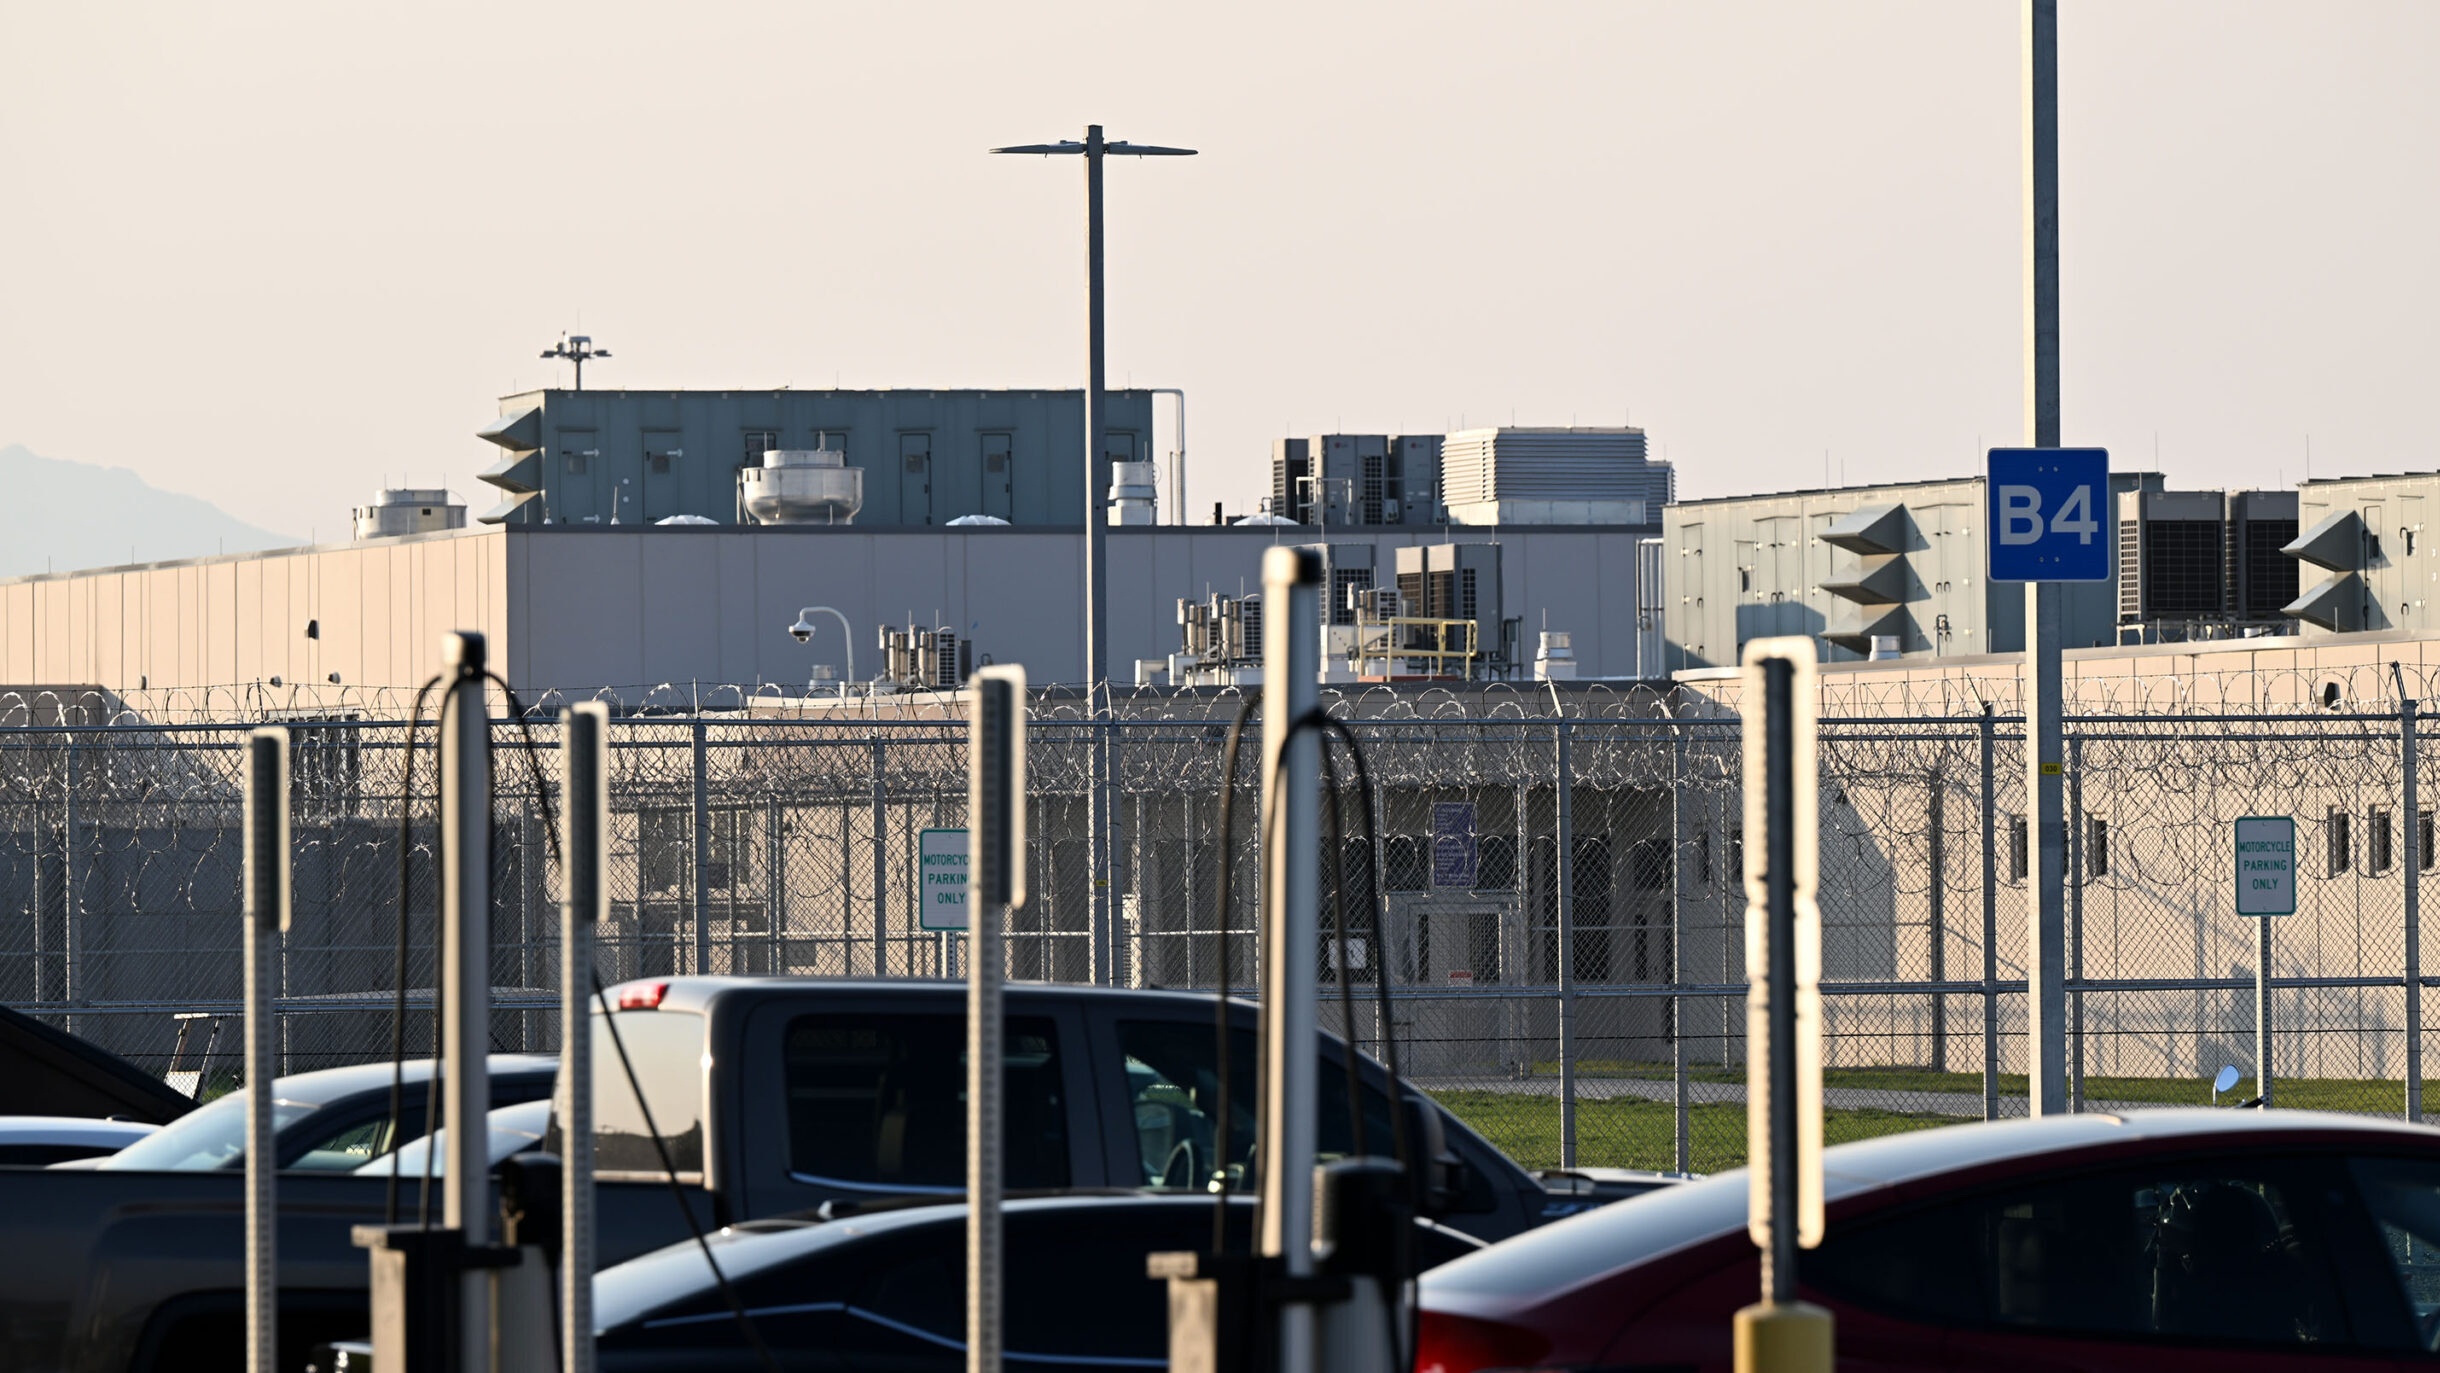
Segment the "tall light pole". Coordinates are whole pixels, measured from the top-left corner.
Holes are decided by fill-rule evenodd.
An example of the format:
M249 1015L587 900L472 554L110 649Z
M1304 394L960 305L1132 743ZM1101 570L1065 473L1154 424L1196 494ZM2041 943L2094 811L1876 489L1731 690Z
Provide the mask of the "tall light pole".
M1086 388L1085 539L1086 598L1084 676L1094 716L1099 717L1108 685L1106 507L1111 474L1106 442L1103 165L1104 156L1191 156L1197 150L1106 141L1101 125L1087 125L1084 140L993 148L993 154L1082 155L1087 171L1088 373ZM1106 985L1113 973L1109 832L1109 735L1100 729L1091 752L1093 774L1089 805L1093 881L1092 978Z
M1106 440L1103 165L1104 156L1191 156L1197 150L1105 141L1101 125L1089 125L1084 140L993 148L993 154L1082 155L1087 171L1088 371L1086 390L1086 634L1084 668L1088 689L1098 690L1107 680L1107 627L1106 506L1110 477Z
M544 359L563 358L573 362L575 378L574 390L581 391L583 366L588 359L609 359L612 355L608 349L594 349L590 336L579 334L563 334L561 341L551 349L545 350L539 356Z
M2066 586L2055 582L2027 583L2024 703L2027 824L2032 853L2029 911L2028 1054L2029 1112L2037 1117L2067 1111L2066 958L2066 820L2064 803L2063 652ZM2058 178L2057 0L2023 0L2025 356L2027 442L2036 449L2061 446L2059 205Z

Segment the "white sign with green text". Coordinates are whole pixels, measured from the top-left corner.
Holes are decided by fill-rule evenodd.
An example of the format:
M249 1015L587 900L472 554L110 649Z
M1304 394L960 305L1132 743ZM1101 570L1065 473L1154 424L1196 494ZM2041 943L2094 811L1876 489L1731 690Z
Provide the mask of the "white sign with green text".
M2258 817L2242 817L2234 820L2236 913L2247 916L2293 915L2296 908L2295 829L2293 817Z
M928 931L961 931L968 928L967 899L969 880L968 830L958 829L923 829L919 835L916 887L919 894L919 926Z

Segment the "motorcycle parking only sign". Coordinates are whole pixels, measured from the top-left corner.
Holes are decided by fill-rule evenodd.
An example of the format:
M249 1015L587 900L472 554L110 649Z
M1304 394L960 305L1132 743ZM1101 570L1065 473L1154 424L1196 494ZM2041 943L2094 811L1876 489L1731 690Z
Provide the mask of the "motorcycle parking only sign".
M2294 819L2290 817L2243 817L2234 821L2236 911L2242 916L2273 916L2294 914L2296 908Z
M923 829L919 835L917 884L920 928L932 931L961 931L969 928L966 904L969 878L967 829Z

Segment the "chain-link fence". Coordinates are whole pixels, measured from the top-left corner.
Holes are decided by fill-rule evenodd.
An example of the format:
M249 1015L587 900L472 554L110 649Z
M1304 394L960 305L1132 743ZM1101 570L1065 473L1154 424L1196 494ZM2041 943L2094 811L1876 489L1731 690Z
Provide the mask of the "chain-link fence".
M1378 1054L1393 1040L1404 1070L1522 1162L1711 1170L1741 1161L1745 1147L1741 761L1732 692L1480 689L1352 692L1326 698L1363 746L1377 827L1367 832L1349 757L1336 755L1341 813L1324 841L1323 1023L1344 1027L1337 981L1347 979L1355 1038ZM2086 698L2068 725L2069 1081L2084 1108L2208 1102L2215 1069L2254 1066L2257 922L2234 915L2232 821L2291 814L2299 836L2298 912L2271 922L2270 1009L2281 1106L2420 1115L2418 888L2436 847L2414 701L2322 692L2309 682L2275 700L2221 682L2209 702ZM818 710L739 693L736 710L624 715L611 728L610 918L597 940L603 980L701 972L906 978L956 975L959 936L923 928L917 868L923 830L963 824L965 728L945 701ZM2028 870L2020 720L1919 695L1869 700L1826 698L1820 746L1828 1132L1833 1140L2025 1111ZM247 719L50 723L0 701L0 1003L62 1024L155 1070L234 1074L239 994L240 776ZM1221 753L1238 694L1147 693L1104 701L1052 691L1037 697L1030 753L1031 901L1010 920L1007 969L1013 978L1195 990L1256 985L1261 846L1254 725L1239 763L1232 834L1220 831ZM285 1072L387 1056L405 890L409 1052L428 1047L434 940L435 739L395 716L325 710L285 714L294 734L294 918L279 964ZM496 1047L555 1050L559 882L547 837L559 727L540 710L495 726L492 936ZM1371 998L1379 977L1392 988L1387 1035Z

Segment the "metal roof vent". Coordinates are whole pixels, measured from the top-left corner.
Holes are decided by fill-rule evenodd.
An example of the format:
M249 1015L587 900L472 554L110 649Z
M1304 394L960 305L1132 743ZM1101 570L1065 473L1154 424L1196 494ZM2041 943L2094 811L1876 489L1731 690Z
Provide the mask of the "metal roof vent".
M2282 609L2282 614L2334 632L2347 632L2363 629L2364 584L2359 576L2351 572L2321 582Z
M767 525L850 524L863 504L863 469L846 466L844 451L824 448L813 450L769 450L762 455L762 466L741 468L738 474L739 508L749 522Z
M1820 538L1825 543L1859 555L1872 556L1902 553L1907 549L1907 518L1902 504L1882 504L1862 507L1838 519L1821 533Z
M2355 509L2343 509L2325 518L2281 550L2287 556L2336 572L2353 572L2362 570L2365 564L2365 527ZM2292 606L2287 613L2296 614Z

